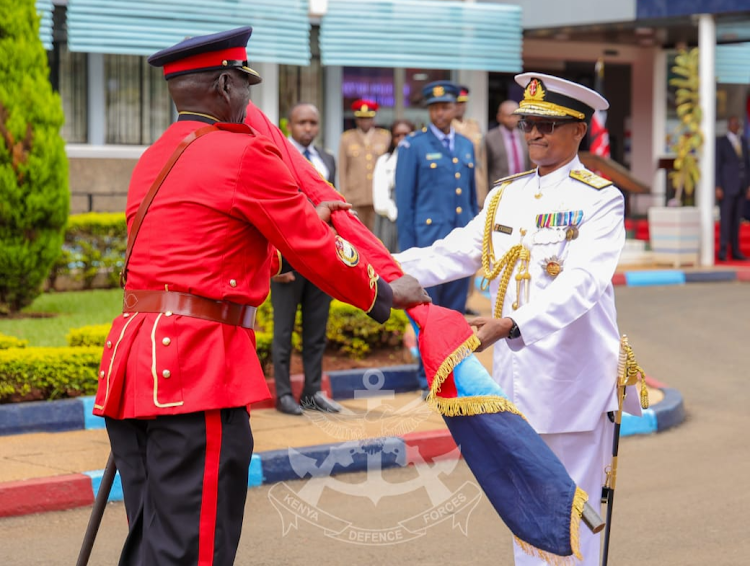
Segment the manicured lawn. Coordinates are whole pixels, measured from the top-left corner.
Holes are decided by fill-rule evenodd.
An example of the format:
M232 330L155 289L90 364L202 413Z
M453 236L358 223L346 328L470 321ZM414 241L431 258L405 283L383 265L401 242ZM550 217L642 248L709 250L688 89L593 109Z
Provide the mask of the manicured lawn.
M0 333L28 340L30 346L67 346L66 336L70 329L90 325L110 323L122 309L122 289L102 290L42 294L24 311L32 313L54 313L58 315L50 318L32 318L0 319Z

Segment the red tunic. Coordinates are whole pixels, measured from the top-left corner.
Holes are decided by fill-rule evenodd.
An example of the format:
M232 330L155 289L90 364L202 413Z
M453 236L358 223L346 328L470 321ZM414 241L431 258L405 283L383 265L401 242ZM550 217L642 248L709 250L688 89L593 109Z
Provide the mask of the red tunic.
M363 256L352 262L352 249L339 243L331 230L319 220L313 207L290 174L271 141L247 128L246 134L220 130L201 137L187 148L163 183L145 217L129 262L127 289L176 291L256 306L263 302L269 291L269 276L277 248L302 274L329 295L367 311L391 298L378 295L377 274ZM94 413L118 418L136 418L242 406L270 397L255 350L254 330L168 313L131 313L116 317L104 349ZM205 124L195 121L180 121L174 124L147 150L137 164L130 183L126 213L129 227L151 184L182 139Z

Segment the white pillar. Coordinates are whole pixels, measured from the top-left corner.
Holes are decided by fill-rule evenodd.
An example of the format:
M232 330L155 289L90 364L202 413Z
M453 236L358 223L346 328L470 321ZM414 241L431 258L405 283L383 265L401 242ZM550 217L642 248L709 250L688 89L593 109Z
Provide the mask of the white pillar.
M459 70L457 82L462 85L469 87L470 95L465 117L475 119L479 124L483 132L486 132L488 121L488 72L484 71L479 71Z
M278 64L274 63L251 63L251 67L259 73L262 78L262 82L258 85L251 87L251 95L253 103L268 117L271 122L277 125L279 124L279 73Z
M653 161L658 162L659 158L669 155L673 155L671 149L666 148L666 134L667 110L666 106L668 81L667 74L667 54L665 50L659 49L654 58L652 94L651 141L653 145ZM642 212L646 212L650 206L666 206L666 199L668 178L666 170L657 168L654 174L650 201ZM637 90L637 82L634 81L633 87ZM633 146L636 140L632 140Z
M88 53L87 58L88 82L87 90L88 100L88 107L87 140L89 145L105 145L106 137L106 104L104 62L104 55L100 53Z
M713 213L715 192L715 142L716 96L715 62L716 30L714 15L702 14L699 18L699 47L700 103L702 110L701 131L704 137L704 141L700 163L701 175L697 195L697 203L699 207L701 230L701 246L700 261L702 266L712 266L714 262L714 247L715 233Z
M340 139L343 129L343 97L342 92L343 70L342 66L326 66L324 69L324 75L325 85L324 89L325 121L323 125L324 137L324 146L335 155L338 161L338 152Z

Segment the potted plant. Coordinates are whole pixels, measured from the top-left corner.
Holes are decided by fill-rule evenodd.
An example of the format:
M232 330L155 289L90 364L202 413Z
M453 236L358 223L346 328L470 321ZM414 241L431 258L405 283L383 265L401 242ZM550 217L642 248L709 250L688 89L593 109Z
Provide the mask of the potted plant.
M681 48L671 69L676 76L668 82L677 88L676 94L677 114L680 119L677 140L673 148L675 153L674 170L667 176L675 189L675 197L669 200L666 207L651 207L648 212L651 246L655 263L670 263L676 267L686 264L698 265L700 246L700 220L698 208L694 206L694 191L700 177L699 159L704 139L700 128L701 114L699 95L699 53L697 47L688 51Z

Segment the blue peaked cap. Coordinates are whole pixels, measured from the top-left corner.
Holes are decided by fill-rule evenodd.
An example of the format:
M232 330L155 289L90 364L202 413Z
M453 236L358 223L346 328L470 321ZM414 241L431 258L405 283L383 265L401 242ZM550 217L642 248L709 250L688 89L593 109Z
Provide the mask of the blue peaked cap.
M422 90L423 96L427 105L440 102L455 102L460 92L459 86L452 82L445 80L431 82L424 86Z

